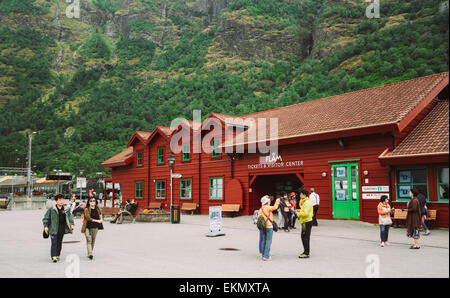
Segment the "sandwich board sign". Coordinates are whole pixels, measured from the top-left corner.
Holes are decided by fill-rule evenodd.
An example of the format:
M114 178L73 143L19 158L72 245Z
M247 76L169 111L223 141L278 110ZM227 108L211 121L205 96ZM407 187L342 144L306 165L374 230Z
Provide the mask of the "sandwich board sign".
M221 231L222 229L222 207L220 206L210 206L209 208L209 212L210 228L209 226L210 232L205 236L210 237L222 236L226 234Z

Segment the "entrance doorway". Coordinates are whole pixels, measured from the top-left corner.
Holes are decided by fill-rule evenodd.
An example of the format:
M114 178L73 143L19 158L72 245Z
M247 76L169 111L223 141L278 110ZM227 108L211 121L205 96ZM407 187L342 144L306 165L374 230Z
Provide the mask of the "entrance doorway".
M297 200L298 198L298 192L302 190L304 185L296 174L281 174L277 175L258 175L253 181L250 186L249 193L249 198L250 210L256 210L260 208L261 204L260 200L262 196L267 195L272 195L276 198L281 197L284 192L288 193L295 192L297 193Z
M332 179L333 213L333 218L340 219L360 219L359 200L359 190L358 167L358 163L348 163L346 164L338 164L332 165Z

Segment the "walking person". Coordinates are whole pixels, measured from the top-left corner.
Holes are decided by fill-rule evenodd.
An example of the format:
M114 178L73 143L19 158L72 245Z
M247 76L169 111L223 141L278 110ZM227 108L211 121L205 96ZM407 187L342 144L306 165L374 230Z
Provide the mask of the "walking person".
M389 230L391 223L392 225L391 212L395 209L390 207L389 202L388 196L384 195L382 195L380 199L380 203L378 204L377 209L379 216L380 234L381 242L380 246L383 247L386 245L391 245L388 241Z
M313 208L312 203L308 196L308 191L303 189L300 193L300 197L299 208L297 215L302 226L301 236L304 252L298 258L309 258L310 252L310 237L313 224Z
M259 209L258 216L262 216L266 224L266 228L262 229L262 259L265 261L269 261L273 258L270 257L270 249L272 241L273 233L273 211L276 211L278 208L280 203L280 199L277 199L274 206L270 206L270 197L266 195L261 198L262 207Z
M55 205L47 210L42 221L44 226L44 232L50 236L51 242L51 258L54 263L59 261L62 248L62 244L64 235L70 233L74 230L74 221L73 216L69 209L64 207L64 197L62 194L58 194L55 198Z
M85 234L86 239L87 251L87 255L89 259L93 260L93 251L98 230L103 230L102 218L102 214L100 208L98 207L98 203L95 197L89 198L89 207L85 208L83 215L83 224L81 232Z
M414 239L414 245L410 245L410 249L420 249L420 242L419 244L420 234L421 219L420 203L417 197L419 193L418 193L417 189L412 188L410 192L410 196L411 200L407 203L407 208L402 209L403 211L407 211L406 223L407 231L407 236Z
M421 193L419 189L415 187L414 189L417 194L418 192L417 199L419 200L421 213L421 225L425 232L424 235L427 236L431 234L425 222L425 218L429 215L426 204L426 199L425 195Z
M309 197L312 203L313 207L313 226L318 226L317 217L317 213L319 208L320 198L318 194L316 193L314 187L310 188L310 193Z

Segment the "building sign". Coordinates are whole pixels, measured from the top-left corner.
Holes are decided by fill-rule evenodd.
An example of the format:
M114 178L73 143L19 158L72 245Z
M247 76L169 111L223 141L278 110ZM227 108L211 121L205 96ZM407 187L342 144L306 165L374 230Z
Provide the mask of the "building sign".
M363 199L375 199L380 200L382 195L386 195L389 199L389 194L387 193L363 193L362 196Z
M222 229L222 207L220 206L210 206L209 209L210 229L211 232L215 232L223 230Z
M262 169L281 168L296 167L303 166L303 160L288 161L284 162L281 156L274 153L271 154L271 155L263 157L260 158L260 163L256 164L250 164L248 165L248 169Z
M362 186L362 192L388 192L389 190L389 186Z

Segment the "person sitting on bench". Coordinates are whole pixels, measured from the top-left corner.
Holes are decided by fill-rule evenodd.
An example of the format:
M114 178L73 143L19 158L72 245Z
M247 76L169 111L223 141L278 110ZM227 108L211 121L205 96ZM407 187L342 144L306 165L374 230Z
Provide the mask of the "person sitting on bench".
M86 202L82 201L81 203L80 201L80 204L76 206L76 207L72 212L72 214L81 213L83 213L85 208L86 208Z
M124 206L124 210L120 210L114 217L111 221L111 223L116 223L117 219L123 214L121 213L130 213L132 216L136 212L137 206L134 199L130 201L128 198L126 201L126 205Z

